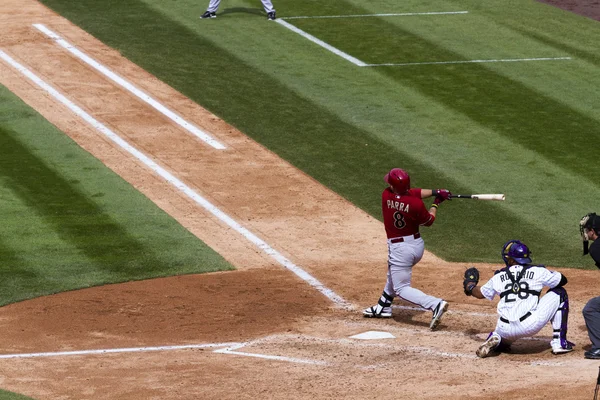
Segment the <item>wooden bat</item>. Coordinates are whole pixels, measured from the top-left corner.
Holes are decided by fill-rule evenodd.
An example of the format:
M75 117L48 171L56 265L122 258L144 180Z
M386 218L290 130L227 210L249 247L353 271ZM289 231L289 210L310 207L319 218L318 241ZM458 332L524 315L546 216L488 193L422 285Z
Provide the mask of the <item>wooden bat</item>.
M450 198L452 199L457 198L475 199L482 200L491 200L504 201L505 199L505 195L503 194L467 194L469 195L463 194L452 194Z

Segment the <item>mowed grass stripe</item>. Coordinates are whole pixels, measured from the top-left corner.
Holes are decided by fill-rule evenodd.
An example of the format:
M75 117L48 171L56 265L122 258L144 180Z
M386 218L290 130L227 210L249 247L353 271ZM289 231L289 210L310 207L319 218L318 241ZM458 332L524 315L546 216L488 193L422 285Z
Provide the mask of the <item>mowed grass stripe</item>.
M8 278L0 280L0 305L45 294L95 285L161 276L232 269L231 265L142 195L28 107L5 88L0 86L0 173L2 184L1 193L5 211L3 223L0 227L0 257L4 261L0 274Z
M477 146L471 147L469 138L487 130L455 109L444 110L445 104L409 93L417 91L385 74L347 69L349 63L334 56L323 58L310 42L279 34L274 28L281 28L255 15L235 7L223 9L222 19L200 21L189 11L200 7L195 2L184 0L168 10L173 19L151 7L136 1L98 3L87 1L75 4L62 0L46 0L45 2L109 45L120 50L124 55L215 113L376 217L380 218L379 197L383 187L382 176L389 167L400 165L412 171L415 185L429 187L449 187L456 192L485 189L498 182L510 182L514 201L522 203L522 187L529 187L518 177L527 170L530 158L507 171L502 156L495 162L496 155L482 137L477 136ZM498 247L512 237L535 239L533 246L546 263L576 263L564 250L558 251L565 238L557 229L571 222L572 215L552 213L551 222L544 218L544 212L525 204L505 205L486 203L468 204L456 202L447 205L435 229L425 230L425 236L438 239L427 243L440 256L451 260L498 261ZM238 49L247 58L252 57L247 50L259 42L262 49L254 49L257 58L269 54L262 60L250 64L237 56ZM309 15L307 8L316 4L284 2L295 15ZM286 73L299 79L297 84L283 83L277 65L290 69ZM318 89L323 98L304 92L304 81ZM576 252L577 236L568 236L568 248ZM451 154L438 147L440 142L454 143ZM323 3L328 15L341 6ZM339 117L349 109L356 113L344 119ZM377 120L378 116L395 116L394 120ZM350 7L348 13L361 13L359 7ZM304 62L303 56L316 60L314 65ZM546 210L551 199L549 194L541 210ZM338 108L335 113L330 110L328 99ZM461 148L468 154L474 153L476 157L462 157ZM542 165L544 160L534 158L531 162ZM525 191L526 202L532 197L532 192ZM379 92L387 93L390 97L376 96ZM355 89L350 81L364 86ZM490 176L490 171L503 175ZM156 2L155 7L167 7ZM332 62L322 65L324 59Z
M146 270L161 268L151 249L145 249L142 243L130 236L125 227L120 225L104 210L89 197L77 189L78 181L68 181L15 139L16 133L0 128L0 146L5 154L5 159L0 165L0 174L5 176L4 183L16 196L28 205L30 212L41 216L47 224L51 225L53 230L59 233L63 239L71 243L98 267L110 269L116 275L131 273L123 267L143 255ZM95 244L99 239L103 244L100 248ZM101 192L96 196L103 196Z

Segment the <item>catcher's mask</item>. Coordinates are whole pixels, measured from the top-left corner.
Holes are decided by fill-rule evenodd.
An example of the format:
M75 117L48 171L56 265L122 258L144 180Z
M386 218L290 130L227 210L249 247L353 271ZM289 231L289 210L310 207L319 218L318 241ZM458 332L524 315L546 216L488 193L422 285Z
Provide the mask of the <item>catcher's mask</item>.
M588 254L589 246L589 231L594 231L598 235L600 235L600 216L596 215L596 213L589 213L580 219L580 231L583 243L583 255Z
M532 261L530 257L531 252L526 245L518 240L510 240L504 244L502 251L502 257L504 261L507 266L509 265L508 258L512 258L514 260L518 263L522 265L530 264Z
M404 170L399 168L393 168L386 174L384 178L385 182L391 186L395 193L402 194L406 193L410 188L410 177L408 173Z

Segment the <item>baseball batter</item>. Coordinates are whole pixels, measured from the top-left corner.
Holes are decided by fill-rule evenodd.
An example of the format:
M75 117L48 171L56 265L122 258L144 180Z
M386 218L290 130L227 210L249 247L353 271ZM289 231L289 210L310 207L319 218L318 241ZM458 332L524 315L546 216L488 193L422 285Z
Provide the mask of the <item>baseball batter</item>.
M382 294L377 304L364 310L362 314L366 317L388 318L392 316L392 303L395 296L434 312L430 325L430 329L435 329L439 324L441 318L448 307L448 303L440 298L428 295L411 286L412 269L421 259L424 253L424 242L420 235L419 230L420 226L430 226L434 223L439 204L450 198L451 194L447 189L434 190L417 188L410 188L410 177L407 172L399 168L394 168L385 175L384 180L390 186L382 192L382 210L388 245L388 261L387 280ZM435 196L434 203L428 211L422 199Z
M210 0L207 10L201 17L202 19L211 18L216 18L216 12L220 4L221 0ZM261 0L264 9L267 14L267 20L276 20L276 12L272 3L271 0Z
M476 351L477 356L485 358L493 351L499 351L508 350L512 342L520 338L531 336L537 333L551 320L553 328L553 338L550 343L553 354L560 354L572 351L574 344L567 340L567 327L569 306L567 293L563 286L567 283L567 279L559 272L546 269L543 265L533 265L528 247L523 243L517 240L512 240L503 245L502 256L507 267L498 270L492 278L482 286L477 286L477 282L469 282L467 277L464 283L465 293L480 299L493 300L497 294L500 298L497 308L499 316L495 330L489 335L487 340ZM541 291L545 287L550 287L549 291L540 298Z

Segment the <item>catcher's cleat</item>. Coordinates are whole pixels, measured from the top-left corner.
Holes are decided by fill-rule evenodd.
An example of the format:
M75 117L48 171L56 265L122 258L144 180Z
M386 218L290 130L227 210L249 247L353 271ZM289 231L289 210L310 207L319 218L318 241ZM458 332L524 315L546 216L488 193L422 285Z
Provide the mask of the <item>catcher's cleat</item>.
M443 315L447 310L448 308L448 304L446 301L442 300L436 307L433 311L433 316L430 325L430 329L433 330L438 326Z
M575 344L567 340L564 340L564 342L559 339L554 339L551 341L552 353L555 354L561 354L570 352L574 350L573 347Z
M392 316L392 308L390 307L383 307L379 313L377 311L378 306L373 306L363 310L363 314L365 317L372 318L391 318Z
M492 351L496 350L501 341L501 337L496 333L492 333L484 343L477 349L476 354L478 357L483 358L487 357Z

